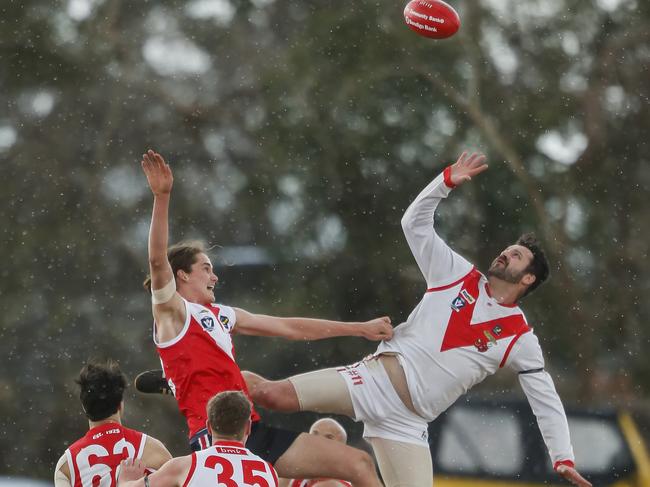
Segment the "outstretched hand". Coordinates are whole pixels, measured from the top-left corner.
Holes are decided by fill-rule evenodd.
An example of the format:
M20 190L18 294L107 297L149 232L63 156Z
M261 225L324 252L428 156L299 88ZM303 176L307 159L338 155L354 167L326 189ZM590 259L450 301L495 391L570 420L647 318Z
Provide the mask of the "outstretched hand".
M171 169L160 154L152 150L148 150L143 156L141 164L147 178L150 188L155 196L163 194L170 194L173 183L173 177Z
M145 469L142 464L140 460L136 459L124 459L120 464L118 476L118 487L125 482L141 479L145 474Z
M393 335L393 330L390 318L385 316L385 317L378 318L365 322L360 325L362 328L362 336L367 339L373 341L390 340Z
M565 465L560 465L557 469L557 473L565 479L575 485L579 487L592 487L592 484L579 474L575 468Z
M469 180L487 169L488 165L485 163L486 159L485 155L478 153L473 153L467 157L467 153L465 150L454 164L450 166L451 170L451 174L450 176L452 184L458 186Z

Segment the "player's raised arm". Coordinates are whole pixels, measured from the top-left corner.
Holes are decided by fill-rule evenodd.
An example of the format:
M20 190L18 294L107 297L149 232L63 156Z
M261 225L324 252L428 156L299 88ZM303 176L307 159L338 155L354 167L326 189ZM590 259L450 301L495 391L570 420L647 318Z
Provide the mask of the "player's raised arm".
M254 314L235 307L236 317L236 325L233 332L245 335L274 336L295 340L316 340L344 336L360 336L372 341L388 340L392 337L393 331L389 317L383 317L364 322L345 322L298 317L292 318Z
M149 149L143 156L141 164L154 198L151 224L148 243L149 265L150 270L153 311L160 340L173 339L181 330L185 320L185 305L176 291L175 278L167 256L169 206L173 181L172 171L161 155Z
M452 251L449 247L436 233L434 229L434 213L440 201L448 196L452 189L487 169L484 155L475 152L468 156L464 151L459 158L453 165L449 166L424 189L415 199L407 209L401 221L402 227L409 246L419 267L427 282L428 288L448 284L468 273L472 267L470 263Z

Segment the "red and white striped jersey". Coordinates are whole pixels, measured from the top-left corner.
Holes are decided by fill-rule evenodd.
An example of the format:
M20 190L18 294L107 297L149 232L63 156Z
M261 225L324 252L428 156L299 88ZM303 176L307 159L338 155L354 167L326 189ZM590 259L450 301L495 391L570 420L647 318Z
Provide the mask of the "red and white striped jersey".
M65 455L70 473L70 483L72 487L116 487L116 471L122 459L140 459L144 451L147 436L143 433L127 428L117 422L109 422L90 429L85 436L75 442L66 450Z
M277 473L271 464L249 451L242 443L234 441L217 441L214 445L206 449L193 453L191 457L192 463L183 487L278 487Z
M403 217L402 224L406 238L417 263L426 280L428 288L422 299L403 324L396 327L392 340L380 344L377 353L389 352L396 353L404 369L413 403L419 415L429 421L433 420L473 386L506 365L519 373L519 379L535 414L553 461L573 459L573 455L565 413L550 376L544 371L544 360L539 343L520 308L516 305L508 306L501 305L490 295L487 279L466 260L451 249L436 233L433 226L435 210L439 202L449 194L451 188L448 169L427 186L408 208Z
M209 307L183 300L186 307L186 321L180 334L173 339L162 343L157 342L156 337L155 322L153 336L167 380L176 398L181 413L185 416L188 426L190 438L196 433L206 427L206 406L209 399L219 392L231 390L243 391L249 397L245 381L235 360L235 352L230 334L236 323L236 314L233 308L213 303ZM251 417L253 421L260 420L254 409Z

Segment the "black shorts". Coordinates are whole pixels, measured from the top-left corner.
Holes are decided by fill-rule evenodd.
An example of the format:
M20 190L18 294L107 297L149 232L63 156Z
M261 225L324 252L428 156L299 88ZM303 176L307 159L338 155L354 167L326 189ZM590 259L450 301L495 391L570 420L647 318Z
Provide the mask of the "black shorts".
M245 446L255 454L274 465L278 459L288 450L300 433L270 426L260 421L252 422L251 432ZM206 428L195 434L190 440L190 448L194 451L198 451L209 447L211 443L211 439Z

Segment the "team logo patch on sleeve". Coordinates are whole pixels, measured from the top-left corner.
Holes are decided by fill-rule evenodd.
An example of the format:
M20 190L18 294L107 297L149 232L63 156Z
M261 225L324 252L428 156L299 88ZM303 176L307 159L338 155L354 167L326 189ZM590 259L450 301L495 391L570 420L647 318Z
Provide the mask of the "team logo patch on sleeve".
M222 325L227 329L229 328L229 318L226 316L220 316L219 319Z

